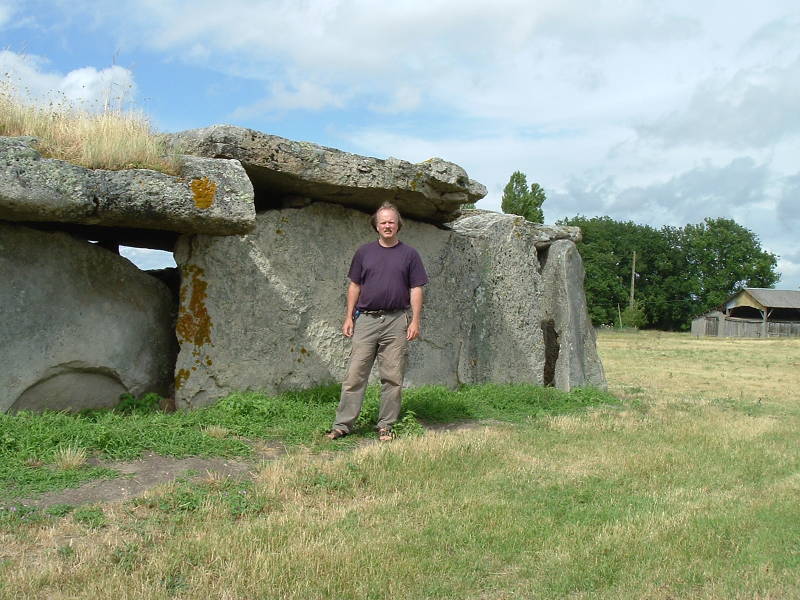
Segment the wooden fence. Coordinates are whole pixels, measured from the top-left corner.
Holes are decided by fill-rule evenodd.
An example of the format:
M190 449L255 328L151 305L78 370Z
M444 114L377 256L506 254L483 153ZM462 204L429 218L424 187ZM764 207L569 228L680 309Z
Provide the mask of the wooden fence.
M706 315L695 318L692 322L691 331L692 335L699 337L707 336L759 338L764 337L764 325L761 319L748 319L728 317L721 315ZM800 337L800 322L794 321L768 321L767 326L767 337Z

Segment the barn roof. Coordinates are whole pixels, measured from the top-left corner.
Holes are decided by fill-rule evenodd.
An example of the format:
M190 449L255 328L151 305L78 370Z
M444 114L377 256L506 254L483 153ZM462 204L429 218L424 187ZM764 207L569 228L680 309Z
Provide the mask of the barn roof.
M764 306L770 308L785 308L800 309L800 290L780 290L764 288L745 288L742 290L750 294L755 300Z

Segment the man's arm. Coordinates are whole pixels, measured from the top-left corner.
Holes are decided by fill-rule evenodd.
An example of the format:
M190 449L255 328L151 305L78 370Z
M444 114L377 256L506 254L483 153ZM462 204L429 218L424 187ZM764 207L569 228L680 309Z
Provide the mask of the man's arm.
M346 311L342 327L343 334L347 337L352 337L354 328L354 323L353 316L356 304L360 295L361 287L360 285L350 281L347 292L347 298Z
M411 321L407 329L407 340L411 341L415 339L419 336L424 293L423 291L423 287L414 287L410 289L410 301L412 313Z

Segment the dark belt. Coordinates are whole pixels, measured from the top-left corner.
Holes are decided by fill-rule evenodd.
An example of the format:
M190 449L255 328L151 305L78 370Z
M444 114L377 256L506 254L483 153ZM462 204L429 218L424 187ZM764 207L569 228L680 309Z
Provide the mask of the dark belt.
M360 314L364 314L374 316L380 316L389 315L404 311L404 309L393 309L389 310L383 309L378 310L359 310Z

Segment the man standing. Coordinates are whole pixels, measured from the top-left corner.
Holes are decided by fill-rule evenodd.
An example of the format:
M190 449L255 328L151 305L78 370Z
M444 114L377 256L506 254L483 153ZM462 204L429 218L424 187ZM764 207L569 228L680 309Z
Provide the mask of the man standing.
M392 440L392 427L399 417L403 379L407 361L408 342L419 337L424 285L429 281L421 259L416 249L399 241L397 234L404 224L396 206L385 202L370 219L378 234L378 240L359 247L352 260L348 276L347 304L342 331L346 337L353 337L350 362L342 388L340 400L333 426L327 437L333 441L351 432L360 411L372 366L377 357L381 386L381 400L377 427L380 441Z

